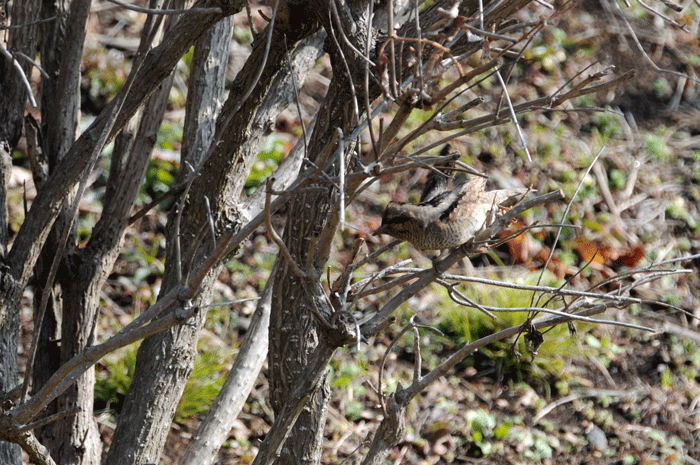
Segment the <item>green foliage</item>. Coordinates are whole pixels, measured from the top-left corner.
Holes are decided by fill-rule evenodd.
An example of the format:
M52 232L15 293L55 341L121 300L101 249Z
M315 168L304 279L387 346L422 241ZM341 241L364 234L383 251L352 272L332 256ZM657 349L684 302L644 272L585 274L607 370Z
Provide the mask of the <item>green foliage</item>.
M362 382L368 375L370 370L366 352L355 352L350 362L343 356L344 362L340 363L337 359L332 360L330 365L331 369L330 378L333 389L339 388L344 394L347 401L344 411L345 418L349 421L357 421L361 419L363 413L366 409L365 398L367 394L367 388Z
M170 190L174 184L178 171L178 167L170 161L156 158L152 158L146 171L144 182L141 187L137 202L143 205L150 203L154 199ZM161 209L167 209L169 205L160 204ZM167 145L167 139L163 139L163 143Z
M250 27L242 27L237 24L234 26L233 35L234 39L240 44L249 44L253 42L253 35L252 31Z
M665 99L671 96L673 92L673 88L665 77L660 77L654 81L653 86L655 94L659 99Z
M606 112L604 113L597 113L594 119L593 124L598 133L599 139L598 143L601 145L606 144L612 137L624 134L620 120L622 115L612 112ZM596 135L594 131L594 140Z
M625 354L627 349L613 342L612 341L609 334L603 334L600 338L591 332L587 332L583 337L584 340L588 348L593 350L598 358L604 366L608 367L612 359L616 359L618 355Z
M533 434L524 442L529 443L527 448L524 453L524 456L529 459L534 461L538 461L551 458L553 454L553 448L559 448L559 442L556 436L545 433L537 430L533 430Z
M335 387L345 387L355 382L359 379L368 374L368 361L365 354L358 352L354 358L353 356L351 363L344 363L340 364L336 359L331 362L331 367L333 371L332 384Z
M355 422L360 420L364 411L365 411L366 407L365 403L361 401L353 399L348 402L344 412L345 418L349 421Z
M162 124L158 134L156 145L159 148L163 150L174 151L179 150L183 134L183 129L181 125L166 120Z
M512 351L512 341L502 341L491 344L481 349L466 360L466 364L476 364L478 359L484 358L492 364L499 365L502 372L517 379L526 376L542 381L545 377L552 376L559 377L562 372L566 357L577 353L577 347L565 326L558 326L544 333L545 341L531 363L517 357ZM459 344L471 342L506 328L523 324L527 318L527 314L523 312L503 312L498 314L498 318L494 320L476 309L469 309L458 305L451 300L444 289L436 290L442 303L440 311L442 318L439 324L439 329L452 338ZM524 291L480 285L472 285L462 291L468 298L484 306L512 308L530 306L532 294ZM520 336L517 350L522 354L529 355ZM528 279L534 282L537 276L533 275Z
M284 158L287 153L287 145L284 140L275 134L271 134L266 140L262 150L258 156L258 158L253 165L251 172L245 184L245 188L248 193L254 192L274 170Z
M680 197L677 197L676 201L667 204L666 209L666 214L673 219L685 222L688 227L696 232L700 231L700 225L698 221L688 209L684 198Z
M208 409L217 395L224 383L229 360L232 354L230 350L224 349L219 350L199 351L197 357L194 369L189 379L175 414L175 422L184 422L191 416L204 414ZM114 406L125 396L134 374L138 344L133 344L117 352L110 354L103 359L96 374L95 397Z
M610 180L609 184L613 189L622 190L624 189L627 181L626 173L619 169L611 169L609 175Z
M493 431L494 438L497 440L501 440L505 439L512 429L513 423L511 420L506 420L494 428Z
M662 135L647 133L645 136L645 140L642 146L642 150L650 156L653 161L665 161L669 160L671 153L665 139Z
M544 29L542 34L537 36L541 39L536 41L534 46L530 47L525 50L525 58L529 63L538 63L542 70L548 73L553 74L559 71L562 63L567 59L565 44L566 40L566 33L561 29L554 27Z
M125 396L132 379L136 362L137 349L139 344L133 344L122 349L121 351L109 354L100 363L96 371L95 398L103 401L111 405L118 404L123 396Z
M81 215L78 222L78 242L82 243L88 240L96 223L96 215L92 213L89 213L85 215Z
M126 260L139 264L134 272L132 280L134 284L138 285L149 279L152 276L160 276L164 270L164 265L162 261L159 257L159 253L161 249L159 241L148 243L141 240L140 236L131 236L131 247L124 247L123 254Z
M85 48L82 60L81 90L83 101L82 108L96 114L105 106L107 102L113 99L122 87L130 70L131 63L121 54L105 53L104 47L98 46Z
M494 444L491 440L495 435L494 430L497 424L495 416L483 409L468 410L465 415L465 425L471 432L471 438L475 446L479 449L481 456L487 456L494 451ZM499 434L507 435L507 431L504 433L501 427Z
M176 411L175 422L183 423L190 417L205 414L208 410L218 394L225 381L232 352L228 349L220 348L221 349L206 351L198 351L197 359L192 373L188 381L184 392Z

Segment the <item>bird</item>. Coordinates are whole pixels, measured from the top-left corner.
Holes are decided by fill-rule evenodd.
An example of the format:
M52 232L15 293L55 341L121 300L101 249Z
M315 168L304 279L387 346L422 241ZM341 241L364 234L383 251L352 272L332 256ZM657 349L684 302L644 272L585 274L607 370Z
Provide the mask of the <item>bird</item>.
M429 175L418 204L391 201L387 206L383 214L381 225L372 235L386 234L411 243L420 250L443 250L458 247L470 241L484 228L489 226L499 207L524 195L528 189L509 189L485 191L486 177L474 177L450 190L447 187L449 176L444 172L450 168L449 164L436 167Z

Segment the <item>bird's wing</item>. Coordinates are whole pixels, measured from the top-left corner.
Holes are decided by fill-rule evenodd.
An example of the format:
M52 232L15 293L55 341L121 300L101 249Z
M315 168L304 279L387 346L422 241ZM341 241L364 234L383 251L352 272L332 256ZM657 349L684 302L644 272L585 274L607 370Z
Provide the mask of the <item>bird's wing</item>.
M440 194L446 191L448 182L451 177L445 169L454 168L454 161L451 160L443 164L433 167L428 175L419 203L428 202Z
M486 182L485 178L475 177L458 186L453 191L449 191L449 195L445 195L439 208L440 214L440 220L448 222L453 221L458 217L471 216L481 193L482 193Z

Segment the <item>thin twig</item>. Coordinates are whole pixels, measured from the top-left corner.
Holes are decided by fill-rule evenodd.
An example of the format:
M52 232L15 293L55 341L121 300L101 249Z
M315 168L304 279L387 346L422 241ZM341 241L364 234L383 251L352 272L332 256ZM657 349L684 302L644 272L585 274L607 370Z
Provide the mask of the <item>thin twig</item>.
M452 300L460 305L476 308L491 318L495 320L497 317L483 306L474 301L455 288L454 284L445 281L441 279L437 279L436 282L444 286L448 290L448 294Z
M680 29L685 32L689 32L685 25L681 25L671 18L664 14L656 10L650 6L643 2L643 0L636 0L642 8L653 15L657 16L661 18L665 21L672 24Z
M394 31L394 20L393 1L388 2L387 30L389 33L389 52L390 56L389 61L389 85L391 93L391 97L394 99L398 98L396 72L395 52Z
M421 377L422 361L421 349L420 344L420 334L417 327L413 326L412 330L413 334L414 352L413 381L414 383L419 381Z
M385 363L388 355L393 347L407 331L413 328L414 324L415 315L412 315L409 319L408 323L391 342L385 350L380 363L378 375L378 382L377 391L380 401L382 407L382 411L386 414L386 406L385 397L382 392L382 383Z
M342 232L345 228L345 187L346 183L345 176L345 152L346 148L342 130L340 128L336 128L336 132L338 135L338 145L337 152L340 159L338 165L338 170L339 184L338 188L339 202L338 212L339 218L339 227ZM370 114L369 107L368 109L368 115Z
M33 108L35 108L38 106L33 94L33 90L25 73L18 61L0 44L0 55L4 56L7 60L11 62L13 66L16 70L20 77L27 91L28 97Z
M335 29L333 26L333 20L337 21L337 26L340 30L341 36L349 43L342 29L342 23L340 19L338 11L335 4L335 0L331 0L330 3L332 7L329 12L329 24L331 28L330 34L333 40L345 69L345 72L348 78L350 90L351 92L354 115L356 124L359 125L359 107L351 71L342 49L335 33ZM357 52L362 58L366 58L358 51Z
M260 297L254 297L252 298L246 298L230 301L226 301L213 303L205 305L201 305L198 307L202 308L206 308L224 306L229 306L241 303L252 301L256 301L260 300Z
M521 145L525 151L527 158L528 162L532 163L532 158L528 147L528 143L521 128L516 115L512 102L508 93L508 90L499 70L496 72L496 76L503 90L503 95L505 98L511 117L516 129Z
M204 195L204 203L206 208L207 216L207 222L209 226L213 247L216 248L216 230L212 213L208 196Z
M295 274L300 278L304 279L308 276L295 262L286 246L271 224L270 204L272 195L271 190L275 180L274 178L269 178L267 182L268 188L266 192L265 211L264 209L265 217L265 222L268 233L279 249L285 259L285 260Z
M19 51L15 51L12 55L18 56L22 58L31 64L39 71L43 78L47 79L47 80L51 79L48 73L44 70L40 64L30 57L24 53Z
M160 195L155 199L154 199L145 206L131 216L128 221L128 224L131 225L139 219L145 216L148 212L154 208L159 204L168 199L176 196L183 192L186 188L189 183L189 181L175 186L166 192Z
M632 27L629 21L617 2L613 1L612 3L616 9L618 15L624 23L626 28L630 34L637 48L645 59L655 71L681 77L685 77L699 84L700 80L679 72L674 71L661 68L650 58L640 43L636 33Z
M580 181L571 199L562 213L560 223L564 222L578 193L581 188L586 177L590 172L593 166L603 153L606 147L605 144L600 150L587 169ZM537 284L539 285L544 275L544 271L548 269L549 264L553 258L555 250L562 232L564 228L558 228L554 241L551 247L550 252L544 265L542 271L538 277ZM535 296L534 292L530 303L534 302Z
M308 146L305 123L304 122L299 99L299 90L297 86L296 77L292 64L291 57L287 46L286 33L284 39L284 43L286 55L286 60L291 78L292 82L292 87L294 94L294 99L299 118L300 124L302 131L302 138L304 146L304 158L308 160ZM250 4L246 0L246 5Z
M80 407L74 407L69 409L53 414L41 419L26 425L17 429L17 432L21 434L26 431L30 431L39 428L56 421L62 418L80 413L83 409Z
M26 23L19 24L5 25L0 25L0 31L24 28L36 25L44 24L50 22L51 22L68 15L68 11L63 12L63 13L50 17Z
M519 40L511 37L483 30L483 27L482 29L471 26L467 24L462 25L469 31L476 34L481 36L494 38L499 40L503 40L514 44L519 42Z
M141 7L118 0L106 0L109 2L130 10L142 13L157 15L195 14L219 14L223 12L220 7L203 8L177 9L154 9Z

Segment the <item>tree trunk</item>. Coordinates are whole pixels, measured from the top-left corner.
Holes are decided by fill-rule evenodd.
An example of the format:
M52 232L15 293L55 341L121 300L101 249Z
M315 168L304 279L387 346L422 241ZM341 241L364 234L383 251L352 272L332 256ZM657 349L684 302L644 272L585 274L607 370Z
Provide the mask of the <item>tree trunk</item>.
M7 192L12 164L12 153L21 136L28 91L16 66L20 63L23 74L29 79L31 66L27 61L18 57L17 62L1 58L0 66L0 116L0 158L0 236L0 258L4 264L7 257L9 242ZM21 296L21 289L17 289L7 268L3 265L0 274L0 394L16 387L18 381L17 364L17 346L19 334L19 308L11 303ZM37 25L13 28L6 32L8 36L7 49L10 53L21 52L32 58L36 56L37 48ZM34 23L40 16L41 0L26 0L12 3L11 11L6 12L13 26ZM20 447L16 444L0 441L0 463L10 465L20 465L21 461Z
M329 387L322 371L314 373L311 367L326 370L321 361L326 357L328 363L335 349L342 342L328 337L324 323L319 326L319 318L329 324L336 309L329 304L321 285L321 277L330 253L331 242L339 221L339 200L341 193L326 184L319 191L295 195L290 203L284 234L284 241L292 260L306 273L305 277L296 276L287 262L271 279L275 279L275 291L273 295L270 335L270 392L272 405L277 415L276 423L294 420L283 418L291 402L295 402L295 391L303 379L315 379L319 380L310 392L304 393L307 399L286 440L276 463L316 464L320 462L323 433L329 397ZM319 111L309 147L309 159L318 165L327 162L319 159L339 128L344 136L351 132L359 115L354 114L353 99L353 84L346 71L359 75L364 69L364 63L346 44L342 44L346 61L342 60L343 52L337 48L339 39L329 34L326 47L330 54L333 66L333 78L323 105ZM344 24L344 31L354 31L348 39L363 51L362 38L367 36L367 16L352 24ZM317 20L322 23L327 31L335 30L324 13L331 10L326 2L310 2L306 7L318 12ZM325 171L330 176L337 176L340 163L336 158ZM358 101L363 101L361 88L355 89ZM356 12L365 10L362 3L353 5ZM345 155L351 152L352 140L345 147ZM331 153L337 153L337 144L331 148ZM341 2L338 6L342 11L347 5Z
M334 67L330 88L315 121L300 179L305 179L303 188L283 198L289 202L281 249L264 296L271 292L269 326L270 396L276 419L254 463L319 464L330 391L325 372L336 349L357 337L353 329L338 320L345 309L324 286L323 277L342 210L340 200L350 198L359 182L371 176L367 165L357 169L356 131L369 105L382 91L368 61L378 62L377 32L369 23L370 0L312 0L292 3L282 0L272 22L255 39L251 55L233 83L225 105L218 105L224 88L227 48L234 24L230 15L243 8L240 0L201 0L199 6L218 6L221 12L172 16L177 25L155 49L142 42L132 88L119 93L78 141L74 141L78 107L79 64L90 0L71 1L70 19L42 25L42 58L52 78L42 81L44 145L51 170L9 252L5 199L12 144L18 139L25 97L18 101L4 90L23 92L14 68L3 62L4 74L0 78L0 111L6 108L7 120L0 123L0 145L3 209L0 214L0 394L17 386L16 354L20 297L33 267L38 278L35 288L46 289L51 283L46 274L56 254L56 242L70 226L71 215L59 213L79 181L85 177L101 144L123 129L147 100L137 136L122 134L118 147L128 147L127 152L114 151L102 215L85 249L78 249L70 237L68 251L62 256L58 284L51 292L46 316L34 321L43 330L33 387L40 388L57 367L93 345L101 290L116 257L160 124L170 85L166 77L199 35L189 86L179 187L188 186L168 218L166 261L160 300L192 276L207 273L195 295L180 298L161 319L195 308L194 316L177 327L145 339L139 348L135 373L107 455L106 464L158 463L174 413L194 364L198 336L224 256L216 266L206 265L216 248L238 231L255 223L249 220L263 210L254 197L242 201L244 184L271 124L296 95L289 88L298 85L320 53L323 37L308 38L306 57L297 48L291 58L286 50L322 27L329 34L324 44ZM94 372L92 366L58 398L53 412L80 407L81 411L47 426L43 440L61 463L99 463L101 446L92 411ZM218 450L231 416L236 414L261 364L259 352L252 354L250 365L241 357L231 383L241 390L236 406L224 411L213 409L210 417L220 420L215 433L202 429L215 443L205 444L209 458ZM516 0L502 3L487 2L486 28L508 17L531 0ZM386 453L402 434L403 411L396 410L398 419L389 431L380 430L376 456ZM453 1L438 0L421 12L422 26L445 20ZM13 32L33 30L28 27L9 31L12 44L32 56L32 38ZM18 447L0 443L0 463L19 464ZM26 21L40 0L27 0L12 19ZM409 22L399 33L406 49L418 42ZM464 38L450 45L453 54L483 46ZM44 17L68 6L69 0L45 1ZM480 3L473 0L461 2L461 13L474 17ZM356 176L346 184L327 181L342 172ZM61 360L40 357L55 351L59 332ZM289 79L288 59L299 69L295 83ZM406 77L418 67L406 64L396 74ZM194 451L184 460L195 462ZM266 323L262 312L256 325Z
M270 127L265 122L274 119L272 111L258 112L266 96L285 95L287 103L275 110L279 112L289 103L294 94L276 89L284 89L285 82L277 80L273 92L269 89L280 70L287 73L285 40L290 47L312 31L305 29L290 30L289 24L280 21L275 26L269 51L265 50L267 30L263 31L243 69L239 73L218 120L215 143L192 183L179 226L175 226L177 215L176 209L170 214L167 243L166 266L161 294L165 294L180 281L178 266L184 274L197 269L207 258L213 249L214 243L209 233L207 211L203 201L209 199L212 217L217 229L217 242L226 233L237 230L242 225L234 198L239 199L259 146ZM158 461L176 407L193 366L198 332L205 320L207 310L199 309L192 321L144 340L138 351L136 369L107 458L107 464L147 463ZM208 302L212 286L220 268L215 266L207 275L191 305L198 306ZM182 169L180 182L184 183L191 174ZM182 252L179 256L175 238L179 232ZM198 163L194 160L189 164L197 169ZM264 63L264 68L258 77L258 71ZM192 146L192 155L199 151Z

